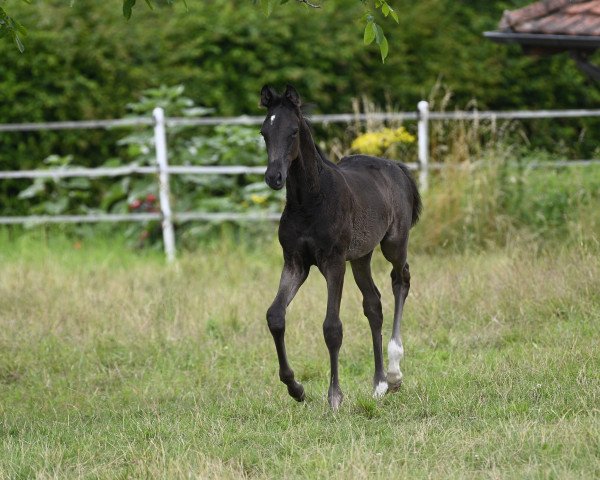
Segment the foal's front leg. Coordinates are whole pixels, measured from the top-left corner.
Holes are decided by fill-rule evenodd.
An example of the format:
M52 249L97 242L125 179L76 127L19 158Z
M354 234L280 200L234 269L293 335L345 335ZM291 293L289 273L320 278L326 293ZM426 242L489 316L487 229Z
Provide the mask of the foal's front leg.
M267 323L274 340L277 352L279 364L279 376L281 381L287 386L289 394L296 400L300 402L304 400L305 396L303 387L299 382L295 381L294 374L288 363L286 352L284 336L285 336L285 315L287 307L294 297L300 287L306 279L308 275L308 268L300 264L286 260L281 276L278 292L271 306L267 312Z
M328 293L327 310L325 320L323 326L324 338L330 354L331 372L330 384L328 392L328 402L333 410L337 411L343 400L343 395L339 385L338 368L338 356L343 337L343 329L339 314L344 279L345 267L345 261L342 259L336 263L330 262L322 267L321 270L326 280Z

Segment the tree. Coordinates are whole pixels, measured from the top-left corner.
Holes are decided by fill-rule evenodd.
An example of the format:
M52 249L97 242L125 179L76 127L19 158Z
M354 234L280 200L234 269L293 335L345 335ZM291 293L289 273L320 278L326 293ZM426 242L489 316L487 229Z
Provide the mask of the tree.
M383 63L388 55L389 48L387 39L381 26L376 20L377 12L385 18L390 17L398 24L399 20L397 13L390 5L387 0L357 0L364 5L363 20L365 24L364 33L364 44L368 45L374 42L378 45ZM26 35L26 28L12 17L8 15L4 8L0 7L0 37L7 37L12 39L19 51L23 52L25 48L21 37ZM290 0L253 0L253 3L260 5L266 16L270 16L273 11L277 6L285 4ZM137 0L123 0L123 14L126 19L130 19ZM147 6L152 9L160 3L174 4L178 0L144 0ZM309 0L296 0L296 2L310 8L319 9L320 5ZM187 8L187 0L180 0L183 5ZM21 0L26 3L31 3L31 0ZM71 7L76 0L70 0Z

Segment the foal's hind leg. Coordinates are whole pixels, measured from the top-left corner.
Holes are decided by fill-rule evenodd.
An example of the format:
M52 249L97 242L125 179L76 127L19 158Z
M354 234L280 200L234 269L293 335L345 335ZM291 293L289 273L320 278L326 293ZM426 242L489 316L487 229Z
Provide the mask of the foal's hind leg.
M284 336L285 336L285 313L287 307L308 275L308 268L298 263L286 260L281 276L278 292L273 303L267 312L267 323L274 340L277 352L279 364L279 376L281 381L287 386L289 394L296 400L300 402L304 400L305 395L303 386L295 380L293 371L289 365L286 352Z
M363 311L368 320L371 329L373 345L375 370L373 381L374 391L373 396L377 398L381 397L386 393L388 386L383 365L382 338L381 334L383 321L382 306L380 299L380 294L373 281L371 273L370 264L372 252L367 255L351 262L352 271L356 282L363 296Z
M393 266L391 274L392 288L395 299L395 304L392 334L388 347L388 358L389 362L388 369L387 378L390 390L398 389L402 382L402 375L399 365L404 353L401 335L401 327L404 304L410 288L410 275L409 266L406 261L408 240L408 233L395 238L392 237L384 239L381 245L383 253L387 260L391 262Z

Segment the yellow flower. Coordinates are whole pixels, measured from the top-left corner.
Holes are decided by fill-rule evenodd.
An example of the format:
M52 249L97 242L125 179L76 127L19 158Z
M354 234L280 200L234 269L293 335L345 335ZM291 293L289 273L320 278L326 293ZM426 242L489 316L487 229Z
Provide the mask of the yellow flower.
M267 196L265 195L252 194L250 197L251 201L256 204L260 204L258 205L265 203L267 200Z
M351 147L352 149L361 153L373 155L381 155L391 146L397 143L403 143L407 144L414 143L415 137L411 134L403 127L398 128L393 130L389 128L385 128L377 132L368 132L359 136L352 142Z

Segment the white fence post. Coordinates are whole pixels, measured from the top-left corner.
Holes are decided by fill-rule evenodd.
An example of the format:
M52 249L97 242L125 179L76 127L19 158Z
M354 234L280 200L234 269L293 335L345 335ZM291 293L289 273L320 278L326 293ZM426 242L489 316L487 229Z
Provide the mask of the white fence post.
M160 205L162 213L162 228L164 248L168 263L175 259L175 241L173 224L172 219L172 212L170 204L170 193L168 168L167 145L165 122L164 112L163 108L158 107L153 110L153 115L155 122L154 128L155 140L156 158L159 170L159 191Z
M420 101L418 104L419 117L418 118L418 147L419 169L419 177L420 189L424 192L428 190L429 182L429 105L427 101Z

